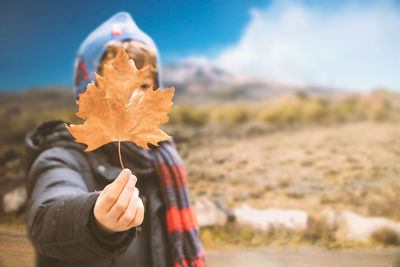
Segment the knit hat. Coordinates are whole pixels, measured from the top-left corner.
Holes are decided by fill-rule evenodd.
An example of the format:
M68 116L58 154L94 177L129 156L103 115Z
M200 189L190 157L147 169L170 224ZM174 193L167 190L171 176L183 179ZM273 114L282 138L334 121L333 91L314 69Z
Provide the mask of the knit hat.
M75 94L75 98L79 100L79 94L85 91L88 84L96 79L95 78L94 74L97 70L99 64L107 45L115 41L133 40L141 42L157 53L158 77L158 81L159 83L157 87L162 88L160 69L160 60L158 51L156 46L152 39L147 34L140 30L128 12L118 12L98 27L91 33L89 35L80 46L75 63L75 81L74 86Z

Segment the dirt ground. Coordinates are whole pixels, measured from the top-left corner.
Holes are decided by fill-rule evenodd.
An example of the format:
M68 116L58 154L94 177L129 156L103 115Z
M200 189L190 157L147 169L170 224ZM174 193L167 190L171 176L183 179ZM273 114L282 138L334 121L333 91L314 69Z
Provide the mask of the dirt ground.
M329 250L318 247L267 247L248 250L242 249L229 250L227 251L215 250L209 251L207 256L210 266L217 267L229 266L232 267L246 266L251 267L331 267L342 267L346 266L357 267L396 267L400 266L397 262L396 251L384 249L383 250L375 249L362 249L340 250Z
M313 213L328 208L339 210L350 210L365 216L381 216L400 221L400 181L398 177L400 170L400 125L393 123L360 122L326 127L320 126L273 131L264 126L250 125L233 128L215 128L190 131L186 129L177 130L171 134L182 139L177 141L178 147L188 171L193 198L204 195L211 197L232 208L245 202L254 207L263 208L277 208L300 209ZM181 136L183 132L188 136Z
M34 258L35 257L33 248L27 239L23 230L9 229L3 227L0 230L0 267L9 266L26 266L24 267L34 266L35 261Z
M340 266L365 267L391 266L396 267L400 266L396 258L400 256L400 251L393 249L376 248L370 249L329 250L324 248L316 247L265 247L263 248L252 249L236 248L215 250L207 250L207 259L210 267L228 266L233 267L251 266L258 267L278 267L282 266L289 267L293 266L300 267ZM34 266L34 252L32 247L28 241L23 230L2 228L0 231L0 267L7 267L22 266L27 267Z

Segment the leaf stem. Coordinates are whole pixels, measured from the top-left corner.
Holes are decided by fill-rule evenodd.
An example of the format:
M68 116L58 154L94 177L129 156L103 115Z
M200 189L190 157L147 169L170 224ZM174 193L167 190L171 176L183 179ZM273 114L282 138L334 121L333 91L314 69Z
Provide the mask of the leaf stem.
M123 165L121 153L120 147L121 143L122 142L118 141L118 148L119 158L122 169L125 169L124 165Z

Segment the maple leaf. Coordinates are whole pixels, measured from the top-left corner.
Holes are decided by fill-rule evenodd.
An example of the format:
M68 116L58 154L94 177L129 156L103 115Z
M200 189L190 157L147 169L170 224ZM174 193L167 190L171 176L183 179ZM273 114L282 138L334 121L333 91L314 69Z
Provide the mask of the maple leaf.
M112 65L105 65L103 77L95 73L97 85L93 82L88 85L85 93L81 94L79 98L76 102L79 106L79 110L76 115L85 120L83 124L66 126L76 141L87 145L86 151L91 151L109 142L118 141L120 153L120 143L124 141L130 141L135 143L139 146L149 149L148 144L158 145L158 142L172 138L157 127L169 121L169 119L167 115L172 105L172 98L174 94L174 88L152 90L154 89L151 85L145 92L141 87L145 79L151 75L151 70L147 67L140 70L136 69L134 62L130 60L124 49L120 48Z

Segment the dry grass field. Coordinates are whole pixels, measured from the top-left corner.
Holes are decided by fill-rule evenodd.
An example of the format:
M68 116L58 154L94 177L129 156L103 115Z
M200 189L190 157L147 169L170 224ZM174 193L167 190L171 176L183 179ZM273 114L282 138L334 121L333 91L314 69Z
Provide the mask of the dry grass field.
M324 224L317 221L318 214L325 209L344 210L352 211L365 216L381 216L400 222L400 181L398 177L400 169L400 96L393 92L379 90L368 94L351 94L329 99L300 93L280 99L256 102L231 102L218 105L207 103L201 106L176 102L170 116L172 121L163 127L173 137L187 169L193 200L203 195L213 199L232 209L246 202L254 208L271 208L300 209L310 213L311 221L308 231L296 236L290 232L269 234L264 236L247 229L224 228L220 229L204 229L201 234L204 242L209 248L227 245L258 246L273 244L321 244L336 247L335 241ZM76 109L71 91L59 90L41 90L1 95L0 104L0 195L24 182L22 157L24 137L37 123L51 119L60 119L71 122L79 122L74 115ZM0 214L0 223L23 222L23 213L16 217ZM399 245L400 238L396 238L390 245ZM352 247L361 245L353 243Z
M360 122L326 127L316 126L303 128L274 131L263 125L244 125L240 127L211 127L197 131L193 130L192 135L182 139L177 145L186 164L194 196L207 195L217 199L231 208L244 202L259 208L268 208L272 207L301 209L313 212L327 207L340 210L350 210L366 216L382 216L400 220L400 176L400 124L387 123ZM182 131L184 129L173 129L172 133ZM224 130L229 134L221 134Z

